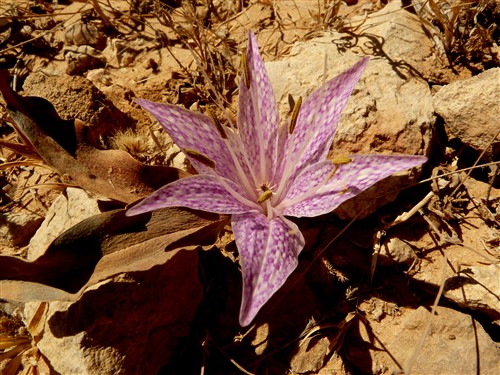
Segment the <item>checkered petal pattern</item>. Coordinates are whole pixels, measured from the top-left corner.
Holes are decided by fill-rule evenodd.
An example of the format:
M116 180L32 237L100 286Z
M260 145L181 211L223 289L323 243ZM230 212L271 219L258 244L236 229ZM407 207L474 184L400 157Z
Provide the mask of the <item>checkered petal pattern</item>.
M143 99L137 99L136 102L153 115L178 147L182 149L190 149L195 150L208 157L215 162L215 171L220 176L234 180L238 180L227 147L223 141L209 117L199 113L193 112L175 105L153 102ZM210 172L208 167L202 163L191 158L190 161L199 173L206 173Z
M221 179L210 175L196 175L175 181L159 189L139 203L128 210L127 215L134 215L166 207L186 207L194 209L223 214L233 214L254 211L258 212L262 210L260 206L256 203L246 200L244 191L240 186L229 180L224 180L224 186L221 182Z
M284 283L297 266L298 262L298 256L304 246L304 239L297 226L291 222L285 222L280 218L269 219L261 214L246 213L248 214L232 215L232 227L239 252L243 281L243 293L239 321L242 326L246 326L250 323L261 308Z
M239 133L250 162L258 178L265 179L273 177L276 164L279 120L274 92L262 59L259 52L255 35L250 33L246 54L249 77L249 88L245 83L245 72L241 75L239 87L238 126Z
M379 181L395 173L423 164L428 159L422 156L396 155L352 155L350 163L339 165L332 178L328 179L334 168L333 164L329 161L320 162L310 167L298 176L281 208L284 215L296 217L312 217L321 215L332 211L345 201L355 196L372 186Z

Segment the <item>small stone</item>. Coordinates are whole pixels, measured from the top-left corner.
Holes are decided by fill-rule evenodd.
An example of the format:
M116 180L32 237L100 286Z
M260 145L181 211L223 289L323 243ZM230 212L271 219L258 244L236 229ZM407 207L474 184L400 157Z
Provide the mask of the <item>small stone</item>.
M66 27L64 36L65 38L65 43L68 45L74 45L78 46L85 45L93 46L98 48L102 46L102 43L105 38L100 34L98 29L94 25L87 23L78 22Z
M495 148L500 149L500 141L496 141L496 146L490 147L498 133L499 127L499 101L498 94L500 87L500 68L492 68L471 78L454 82L442 87L434 96L434 104L436 112L444 119L446 125L452 133L464 143L480 151L486 150L486 158L494 159L500 155L492 155Z
M396 237L392 237L385 241L381 247L380 252L378 256L378 263L382 266L389 266L397 264L404 264L411 265L417 258L417 257L411 246L406 242Z
M269 324L267 323L263 323L265 324L258 325L255 330L255 337L252 341L251 343L254 348L255 354L259 355L257 356L263 355L268 346L269 342Z
M66 120L71 120L77 118L85 122L88 132L86 141L93 146L103 147L101 141L119 129L134 127L135 121L131 117L118 109L110 99L89 80L80 76L46 76L40 73L33 73L28 76L25 81L23 87L23 95L38 96L46 99L54 106L59 116Z
M66 72L69 75L80 75L85 72L92 69L101 68L105 66L106 60L104 56L96 49L90 46L86 45L82 45L80 46L70 46L65 49L65 58L68 64Z

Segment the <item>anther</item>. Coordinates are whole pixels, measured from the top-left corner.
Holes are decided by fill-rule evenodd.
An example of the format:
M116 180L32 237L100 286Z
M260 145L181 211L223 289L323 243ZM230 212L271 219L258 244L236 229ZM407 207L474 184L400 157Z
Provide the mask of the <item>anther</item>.
M334 176L338 169L340 165L344 165L349 163L352 162L352 159L346 156L336 156L332 159L331 160L334 165L334 169L333 170L327 178L326 182L327 181L329 181Z
M223 126L216 115L213 111L210 105L207 105L207 110L208 114L212 121L214 125L221 137L221 138L226 139L227 139L227 135L225 131Z
M295 103L293 109L291 113L289 126L288 129L290 135L294 133L293 132L295 128L299 113L302 103L302 97L299 97Z
M250 79L251 79L249 67L246 53L243 53L242 57L243 77L244 83L248 90L250 87Z
M187 148L183 150L186 155L191 158L199 162L212 169L216 168L215 167L215 162L205 155L195 150Z
M345 156L336 156L331 159L331 160L334 165L341 165L350 163L353 160L349 157Z
M268 190L264 190L264 191L260 196L257 201L259 204L264 202L272 197L273 193L273 191L269 189Z

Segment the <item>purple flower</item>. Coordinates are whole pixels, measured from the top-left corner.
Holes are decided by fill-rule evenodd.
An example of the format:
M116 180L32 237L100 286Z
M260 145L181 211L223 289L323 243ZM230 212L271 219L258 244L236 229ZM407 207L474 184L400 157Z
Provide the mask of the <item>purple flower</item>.
M239 106L237 126L230 124L223 126L209 117L174 105L154 103L146 100L138 100L139 104L152 113L178 146L184 151L200 174L176 181L161 188L128 211L126 215L133 215L165 207L181 206L223 214L231 214L232 227L241 262L243 281L243 293L239 321L242 326L249 325L260 309L283 284L297 266L299 255L304 246L304 239L297 225L285 217L312 217L330 212L342 203L393 173L422 164L427 158L419 156L393 155L353 155L349 157L329 160L327 156L343 108L368 62L366 57L315 91L300 105L301 99L292 113L288 126L280 126L274 93L257 46L255 35L250 32L243 73L239 84Z

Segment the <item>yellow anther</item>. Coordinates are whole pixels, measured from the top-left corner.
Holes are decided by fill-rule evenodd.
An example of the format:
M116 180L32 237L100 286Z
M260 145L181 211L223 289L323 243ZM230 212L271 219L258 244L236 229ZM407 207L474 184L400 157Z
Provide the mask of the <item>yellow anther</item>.
M195 150L191 149L184 149L184 153L189 157L205 165L210 168L214 169L215 167L215 162L205 155Z
M331 160L334 165L340 165L347 164L353 161L352 160L352 159L346 156L336 156L332 159Z
M273 193L272 190L268 189L266 191L265 189L258 199L258 201L257 201L259 204L264 202L272 197Z
M340 165L344 165L349 163L352 162L352 159L346 156L335 156L335 157L331 159L332 163L334 164L334 168L332 172L328 176L326 181L329 181L334 176L338 169Z

